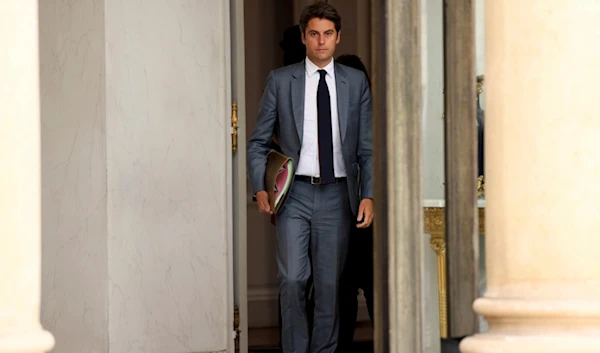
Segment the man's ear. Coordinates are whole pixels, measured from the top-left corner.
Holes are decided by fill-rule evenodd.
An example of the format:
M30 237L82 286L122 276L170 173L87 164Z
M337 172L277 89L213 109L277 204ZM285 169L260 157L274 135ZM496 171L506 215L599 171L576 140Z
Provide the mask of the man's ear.
M305 45L306 44L305 35L304 33L301 33L301 37L302 43Z
M336 44L339 44L341 39L341 30L337 32L337 35Z

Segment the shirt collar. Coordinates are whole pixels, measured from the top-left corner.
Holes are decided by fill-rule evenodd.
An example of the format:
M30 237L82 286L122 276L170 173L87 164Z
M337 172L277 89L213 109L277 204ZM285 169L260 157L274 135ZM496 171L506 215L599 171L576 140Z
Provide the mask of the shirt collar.
M335 77L334 74L334 59L332 58L330 63L326 66L324 68L320 68L315 64L314 64L307 56L305 60L306 71L310 77L311 76L314 75L317 71L322 69L326 71L331 77Z

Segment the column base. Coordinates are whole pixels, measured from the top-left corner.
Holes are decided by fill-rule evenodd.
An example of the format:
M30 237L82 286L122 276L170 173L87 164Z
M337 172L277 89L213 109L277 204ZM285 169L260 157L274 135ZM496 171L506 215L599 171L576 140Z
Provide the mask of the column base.
M18 334L11 334L4 336L0 331L0 353L44 353L53 349L55 342L54 337L48 331L42 330L33 332Z
M584 336L563 336L557 337L550 334L543 334L522 336L516 335L498 335L487 333L473 336L464 339L459 345L461 353L596 353L600 351L600 337Z
M485 317L489 324L488 332L465 338L460 344L460 353L585 353L600 352L600 303L596 301L584 300L540 300L485 298L475 300L474 307L475 311Z

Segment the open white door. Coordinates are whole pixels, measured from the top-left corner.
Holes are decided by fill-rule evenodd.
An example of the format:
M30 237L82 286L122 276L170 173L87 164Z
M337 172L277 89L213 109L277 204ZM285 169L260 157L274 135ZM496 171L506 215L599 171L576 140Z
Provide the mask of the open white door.
M233 279L234 296L233 300L234 306L234 326L236 333L235 348L241 353L248 353L248 325L247 294L247 184L246 161L246 140L245 63L244 20L244 0L230 0L231 16L231 43L232 119L233 135L232 139L233 149L232 157L233 167L232 179L233 189Z

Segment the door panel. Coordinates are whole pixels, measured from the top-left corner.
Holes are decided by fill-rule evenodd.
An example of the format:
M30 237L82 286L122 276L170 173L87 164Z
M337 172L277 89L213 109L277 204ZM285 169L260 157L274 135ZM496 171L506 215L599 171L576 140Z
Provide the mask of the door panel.
M240 353L248 353L248 307L247 291L248 287L247 274L247 200L246 145L246 110L245 87L245 53L244 20L244 0L231 0L231 41L232 99L235 103L236 115L233 141L235 141L236 147L233 157L233 216L234 292L235 316L236 320L235 325L237 333L236 346Z

